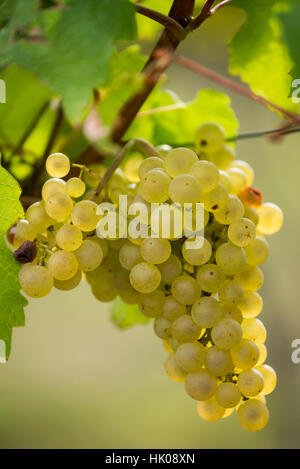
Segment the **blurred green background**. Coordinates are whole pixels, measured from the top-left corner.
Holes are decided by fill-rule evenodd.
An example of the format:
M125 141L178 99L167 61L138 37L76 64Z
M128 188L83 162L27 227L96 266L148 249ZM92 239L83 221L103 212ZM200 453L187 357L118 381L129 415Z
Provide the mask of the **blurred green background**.
M300 156L299 152L300 134L292 134L276 144L265 138L238 141L237 149L239 158L247 160L257 172L255 186L263 191L265 201L272 201L281 206L286 216L283 230L270 240L272 250L270 258L264 266L265 284L262 290L265 306L261 317L268 330L269 362L278 372L278 388L268 400L271 417L267 429L253 435L240 428L235 415L216 423L203 422L197 415L194 403L185 393L182 385L173 383L165 374L163 364L166 353L152 330L152 325L136 326L130 330L120 331L110 322L109 305L100 304L93 298L87 285L83 284L73 292L53 291L46 299L30 301L26 309L27 327L14 330L12 355L7 365L1 365L0 393L0 448L296 448L300 447L300 408L298 401L300 386L300 367L291 362L291 341L300 337L299 308L300 304L299 271L299 204ZM283 123L280 117L260 105L173 64L169 71L169 79L164 86L176 91L182 99L191 99L199 88L213 87L230 95L233 107L240 121L241 131L275 128ZM239 19L230 9L221 11L181 46L180 52L224 74L227 68L226 42Z

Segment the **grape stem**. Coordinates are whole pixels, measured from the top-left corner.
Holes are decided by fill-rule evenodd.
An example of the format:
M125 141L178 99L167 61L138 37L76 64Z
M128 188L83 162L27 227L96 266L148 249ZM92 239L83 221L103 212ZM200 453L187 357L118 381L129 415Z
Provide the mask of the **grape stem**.
M180 23L174 19L168 16L154 10L138 4L136 6L136 12L151 19L152 19L162 25L171 32L180 41L186 38L187 33L186 30L182 27Z
M144 139L140 138L135 138L127 142L120 151L115 158L113 162L108 168L100 182L89 199L95 201L98 196L117 168L128 154L133 151L138 151L142 153L145 157L152 156L161 156L157 149Z

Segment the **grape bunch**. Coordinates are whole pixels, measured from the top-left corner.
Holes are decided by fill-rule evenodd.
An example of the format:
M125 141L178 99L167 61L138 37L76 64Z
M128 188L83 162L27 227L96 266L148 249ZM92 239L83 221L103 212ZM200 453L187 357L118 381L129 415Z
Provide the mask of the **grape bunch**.
M50 177L42 188L42 200L29 207L24 220L20 220L9 230L8 239L15 249L14 257L23 264L19 276L20 284L26 295L37 298L44 296L54 287L61 290L73 290L84 278L89 284L93 294L100 302L110 302L118 296L127 304L138 305L142 313L153 320L154 332L161 339L168 354L165 363L166 372L173 381L183 383L187 394L196 401L198 414L206 421L216 421L229 416L236 410L241 427L254 432L265 427L270 418L265 399L276 387L276 372L266 363L266 328L258 317L263 307L263 301L258 291L265 280L260 266L269 257L269 245L264 236L273 234L281 228L283 217L281 209L273 203L263 203L261 192L253 187L254 171L246 161L236 159L234 149L226 144L224 130L216 123L205 123L198 129L194 148L173 148L165 146L158 148L159 155L129 160L115 171L100 194L94 191L106 169L97 164L90 168L81 167L79 176L63 180L69 174L71 163L67 156L53 153L46 161L46 169ZM115 237L104 239L97 236L96 227L101 217L97 213L97 204L103 201L111 202L118 209L119 195L128 195L129 205L137 202L149 210L150 204L176 205L179 211L184 203L192 204L192 222L187 231L178 228L175 218L171 218L170 234L167 240L158 225L156 237L147 236L154 217L144 216L140 237L126 236L119 229ZM195 237L195 205L200 202L204 205L202 244L198 249L189 249L188 242Z

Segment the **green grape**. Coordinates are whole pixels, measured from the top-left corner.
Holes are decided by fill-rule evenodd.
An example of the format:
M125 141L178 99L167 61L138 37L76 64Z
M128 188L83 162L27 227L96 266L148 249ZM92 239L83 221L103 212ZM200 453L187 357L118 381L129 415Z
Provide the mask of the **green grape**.
M179 276L181 275L182 271L182 264L178 256L171 254L171 255L168 259L168 260L158 266L161 273L161 278L163 283L167 285L171 285L174 280Z
M247 186L252 186L254 179L254 171L253 169L246 161L242 160L234 160L231 165L233 168L237 168L242 170L246 175L247 179Z
M206 154L210 154L219 151L225 142L225 134L224 130L219 124L213 123L208 122L201 125L198 129L196 133L196 145L198 149L202 152Z
M34 226L26 220L22 219L18 220L14 228L13 241L13 247L15 248L19 248L24 241L34 241L36 237L36 230Z
M126 241L122 246L120 249L119 254L119 259L120 265L124 268L129 271L137 264L141 262L142 262L142 257L140 253L140 248L129 241Z
M232 306L236 306L240 304L243 300L245 295L244 289L237 283L231 280L227 280L224 284L217 294L219 294L219 298L222 304L225 305Z
M186 378L185 383L184 382L186 392L194 399L198 401L207 401L214 396L217 388L217 378L215 377L205 370L200 370L195 373L189 373Z
M89 239L95 242L100 245L101 248L103 253L103 258L104 258L108 255L109 247L108 242L104 239L97 236L93 236L89 238Z
M192 265L200 266L208 262L211 256L212 252L212 247L208 240L204 238L199 236L196 241L202 246L195 249L191 249L190 245L191 241L195 241L195 238L189 239L185 241L182 247L182 253L185 261Z
M237 385L242 395L246 397L254 397L260 393L261 393L264 387L264 379L261 373L255 369L250 369L241 372L239 376L237 381Z
M83 179L87 187L91 189L95 189L99 183L105 172L106 168L101 165L101 164L97 163L95 164L91 164L87 166L87 170L83 172Z
M262 311L263 307L263 300L259 293L255 292L247 291L249 292L245 292L245 297L241 303L239 304L239 308L243 314L244 318L254 318L259 315Z
M206 193L203 193L200 201L204 204L204 206L205 210L209 212L214 213L225 208L227 206L229 198L228 192L224 185L220 183L211 191Z
M176 278L172 283L171 288L172 294L177 301L185 305L191 305L195 303L199 298L201 294L201 291L198 284L194 278L186 274L185 274Z
M139 302L140 298L139 296L140 294L135 290L130 286L130 287L124 290L118 292L121 299L124 302L131 305L135 305Z
M218 349L216 346L212 346L207 350L205 362L205 367L212 375L217 376L225 376L230 373L233 369L233 364L230 353L227 351Z
M236 384L229 382L224 382L219 386L216 392L216 400L220 406L221 406L227 409L228 408L232 408L236 407L239 403L241 399L241 394Z
M184 382L187 373L185 371L179 364L175 353L169 353L165 361L165 370L170 379L177 383Z
M222 170L225 170L230 167L231 164L235 158L235 153L233 149L227 145L223 145L223 147L215 153L214 153L210 155L210 159L216 166Z
M229 199L226 205L226 207L221 210L219 210L215 213L215 217L216 221L220 223L225 225L230 224L239 219L243 217L245 209L241 201L237 196L229 194Z
M262 365L264 364L267 358L267 349L265 345L264 344L260 344L258 345L259 353L259 358L257 364L257 366Z
M244 171L238 168L233 167L228 169L227 172L231 180L231 193L235 194L235 195L239 194L241 190L247 186L247 177Z
M228 350L239 344L242 338L243 332L241 325L236 321L231 319L225 318L227 319L221 319L217 325L212 328L211 335L212 339L215 345L219 348L223 350Z
M140 179L141 180L147 173L148 172L153 169L163 169L164 167L164 162L161 158L157 157L149 157L145 159L144 159L140 165L138 169L139 180Z
M199 181L193 175L189 174L182 174L175 176L172 180L169 185L169 194L170 198L173 202L181 204L188 203L195 203L200 202L202 191L201 185Z
M259 221L259 216L257 210L254 208L249 206L245 206L244 208L245 210L244 214L244 218L248 218L250 220L257 226L257 225Z
M201 402L197 402L197 411L199 415L203 420L211 422L215 422L223 418L225 413L225 408L219 405L214 395L214 397L206 401Z
M59 290L66 291L72 290L76 288L80 283L82 279L82 273L79 269L77 272L71 279L62 281L63 280L54 279L54 287Z
M150 293L154 291L159 287L161 280L161 275L159 269L155 266L146 262L142 262L135 265L132 269L130 273L130 282L132 286L136 290L141 293Z
M46 232L49 227L55 222L51 219L46 212L45 207L45 201L40 201L33 204L27 209L26 214L26 219L37 233L42 233Z
M240 343L231 349L231 354L234 366L241 370L247 370L254 367L258 363L259 357L259 349L257 345L252 341L248 339L242 339Z
M194 321L199 327L204 328L209 328L213 326L220 320L222 313L221 308L219 302L215 298L208 296L204 297L201 297L197 302L193 304L191 312L192 317Z
M145 316L150 317L157 317L161 315L163 311L165 299L165 294L160 290L155 290L154 292L146 294L140 294L139 303L139 307L141 311Z
M208 225L209 221L209 212L204 210L203 213L197 209L197 205L193 204L191 211L186 205L183 209L183 220L184 234L186 238L194 238L196 234L199 236L199 231L201 231ZM199 229L200 226L200 230Z
M81 246L83 239L82 233L76 226L69 224L60 227L56 234L56 241L58 246L62 249L66 251L75 251Z
M171 180L167 173L160 169L154 169L147 172L142 179L139 186L139 191L142 196L147 202L152 203L162 203L169 199L169 193L168 191Z
M46 296L51 290L53 286L53 278L51 274L47 268L38 265L30 264L26 264L21 267L19 274L19 280L21 288L25 294L31 297L36 298L40 298Z
M267 242L264 238L258 237L255 238L255 239L251 241L245 249L247 264L253 266L259 265L265 262L267 259L269 255L269 246Z
M77 273L79 265L78 266L78 261L76 257L73 253L62 250L58 250L52 254L48 260L48 264L47 265L49 270L51 274L55 279L64 281L65 280L70 280Z
M257 228L260 232L266 235L270 235L275 233L279 231L283 223L283 214L281 209L276 205L272 203L265 203L260 206L257 210L259 217L259 222Z
M170 256L172 251L170 242L166 239L151 238L147 238L142 241L142 243L140 247L140 251L141 255L145 261L154 264L161 264L167 261Z
M188 172L198 179L201 185L203 192L209 192L215 188L218 184L220 178L218 169L215 164L209 161L204 160L200 160L195 162Z
M225 279L225 276L222 270L217 265L213 264L207 264L199 268L197 275L197 282L201 289L207 292L214 293L221 289Z
M69 173L70 169L70 162L69 158L65 155L61 153L54 153L47 158L46 163L46 170L48 174L52 177L56 178L60 178L64 177Z
M179 316L171 325L171 334L174 339L181 343L188 342L192 342L196 340L199 336L201 331L199 327L195 324L190 315L186 315Z
M240 218L229 225L228 232L228 237L231 242L235 245L241 247L246 247L254 239L256 234L256 230L255 226L251 220L244 218Z
M80 268L83 272L87 272L95 270L101 263L103 259L103 253L101 248L99 244L93 241L87 239L83 241L80 247L75 252Z
M102 279L101 282L96 285L92 285L92 293L97 300L101 302L110 302L114 300L118 295L118 293L116 289L111 285L107 283L102 283Z
M165 317L168 321L172 322L179 317L185 314L187 314L187 311L186 306L180 303L171 295L167 296L165 300L163 306L163 310L162 312L164 319Z
M246 430L254 432L263 429L267 425L269 418L269 412L265 404L256 399L251 399L246 401L241 405L239 407L237 413L238 419L241 426Z
M268 395L272 393L276 387L277 381L277 377L276 373L274 369L268 365L264 364L261 365L256 367L256 370L263 376L264 380L264 386L262 391L264 395Z
M264 276L262 271L259 267L255 266L245 266L243 270L239 273L236 275L234 280L241 285L244 289L244 290L248 290L252 292L255 292L260 289L263 284L264 280Z
M195 162L199 161L197 155L194 151L187 148L177 148L170 151L167 155L165 159L165 165L166 171L170 177L174 178L176 176L188 173L190 169Z
M246 263L246 256L243 248L236 246L229 242L220 245L216 252L216 262L218 266L225 274L230 275L234 275L242 271Z
M155 318L153 325L155 334L160 338L165 340L171 338L170 327L171 329L171 323L165 318L161 316L162 317Z
M108 190L110 191L114 191L112 190L117 189L126 188L128 182L125 175L124 171L120 168L116 168L108 182Z
M73 202L71 198L65 193L56 193L48 198L45 204L45 208L48 215L53 219L58 222L64 222L70 215L72 211L73 206Z
M66 190L68 195L73 198L78 198L84 195L86 188L85 183L79 178L75 177L68 179L66 186Z
M45 202L48 198L58 193L66 193L66 183L64 180L56 178L52 178L54 179L50 179L45 182L42 188L42 197Z
M227 318L232 319L236 321L240 324L242 323L243 319L242 313L240 311L236 306L228 305L229 304L222 306L222 318Z
M179 345L176 351L176 359L179 364L185 371L189 373L193 373L199 371L202 367L204 363L206 354L206 350L204 346L197 342L192 343L184 343Z
M248 318L243 320L242 324L243 334L244 338L251 340L257 344L257 345L266 343L265 342L267 337L267 333L265 327L261 321L259 319L255 318Z
M108 244L111 249L117 250L119 251L125 242L126 241L122 238L118 239L108 239Z
M78 227L81 231L86 232L92 231L96 229L97 224L101 217L97 213L97 204L94 202L88 200L84 200L77 203L74 207L71 214L71 219L73 224Z
M220 183L225 187L228 192L230 192L231 188L231 180L228 174L224 171L220 169L219 170Z

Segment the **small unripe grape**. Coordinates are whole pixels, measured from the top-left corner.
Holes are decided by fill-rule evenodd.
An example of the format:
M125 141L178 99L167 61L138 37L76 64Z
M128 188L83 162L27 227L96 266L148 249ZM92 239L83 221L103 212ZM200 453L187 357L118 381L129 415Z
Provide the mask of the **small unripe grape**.
M267 425L269 418L269 412L265 404L256 399L250 399L240 405L238 409L237 414L239 422L243 428L249 431L257 431L263 429Z
M82 196L85 193L86 189L85 183L79 178L75 177L68 179L66 186L66 190L69 196L73 198L78 198Z
M198 401L206 401L210 399L215 394L217 387L217 378L215 377L205 370L200 370L199 372L193 373L188 374L185 381L185 388L187 393L194 399Z
M25 294L31 297L36 298L40 298L46 296L51 290L53 286L53 278L51 274L47 268L37 265L30 264L26 264L20 269L19 276L19 280L21 287Z
M84 272L89 272L95 270L101 263L103 259L103 253L101 248L99 244L93 241L87 239L83 241L80 247L75 252L79 265L80 269Z
M200 402L197 403L197 411L200 417L204 420L211 422L215 422L223 418L225 413L225 408L219 405L214 395L214 397L206 401Z
M75 251L81 246L83 239L82 233L76 226L69 224L60 227L56 234L56 241L58 246L62 249L68 251Z
M169 353L165 361L165 369L168 376L175 382L184 382L187 373L186 372L179 364L175 353Z
M69 158L65 155L61 153L54 153L47 158L46 163L46 169L48 173L51 177L57 178L61 178L66 176L69 173L70 169L70 162Z
M195 162L199 161L197 155L194 151L187 148L178 148L171 150L168 154L165 159L165 164L166 172L173 178L179 175L188 173L190 169Z
M48 268L53 277L56 279L64 281L65 280L70 280L77 273L78 269L78 262L76 257L73 253L62 250L60 250L53 253L50 257L48 261Z
M47 213L50 217L58 222L63 222L70 216L73 206L73 202L71 198L65 193L56 193L48 198L46 202L45 207Z
M221 149L221 148L225 142L225 134L223 129L219 124L213 123L208 122L201 125L198 129L196 135L196 145L201 152L208 154L214 153Z
M161 275L159 269L155 266L149 263L145 262L140 263L135 265L132 269L130 273L130 282L134 289L141 293L151 293L159 287L161 280Z

